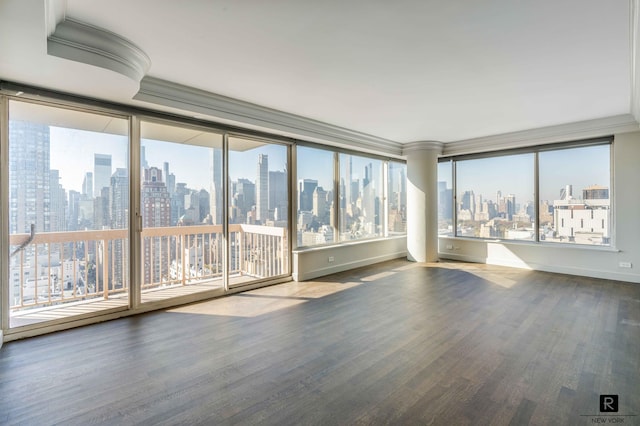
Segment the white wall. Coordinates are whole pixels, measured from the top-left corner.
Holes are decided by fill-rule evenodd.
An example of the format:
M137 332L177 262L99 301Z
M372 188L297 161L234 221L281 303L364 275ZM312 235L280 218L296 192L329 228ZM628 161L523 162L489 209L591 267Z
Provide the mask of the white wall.
M640 132L615 135L613 147L613 212L614 240L611 249L604 249L552 244L540 244L521 242L493 242L471 239L439 237L439 257L443 258L526 268L640 283ZM632 262L632 268L621 268L618 262Z
M293 280L302 281L313 279L322 276L376 263L407 256L407 241L406 236L383 239L343 243L343 244L293 251ZM333 261L328 260L331 256Z

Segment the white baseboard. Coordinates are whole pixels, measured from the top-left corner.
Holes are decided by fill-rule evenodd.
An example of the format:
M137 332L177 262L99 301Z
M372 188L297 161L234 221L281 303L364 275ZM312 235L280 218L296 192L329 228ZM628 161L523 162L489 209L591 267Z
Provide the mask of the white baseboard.
M585 267L557 266L527 262L517 262L509 259L491 258L485 258L447 253L439 253L440 259L448 259L469 262L511 267L557 273L580 276L629 282L636 283L640 283L640 275L621 272L608 271L584 268Z

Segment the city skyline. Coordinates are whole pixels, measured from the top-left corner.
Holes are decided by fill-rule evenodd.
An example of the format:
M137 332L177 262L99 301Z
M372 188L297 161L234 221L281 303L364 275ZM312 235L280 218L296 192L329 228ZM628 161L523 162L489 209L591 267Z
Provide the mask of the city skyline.
M534 174L533 153L458 161L456 166L458 195L471 190L477 195L482 194L488 200L496 201L495 196L497 190L501 190L503 194L514 194L519 202L533 202L533 184ZM593 185L611 187L609 162L603 163L602 158L610 158L610 145L593 146L540 152L539 157L540 200L552 201L560 198L560 190L569 183L581 190ZM452 187L451 167L446 163L439 163L439 173L438 180L447 182L448 189Z
M82 191L82 183L86 172L93 171L94 154L98 153L112 156L112 170L119 168L128 168L128 136L107 134L77 129L50 126L51 168L60 171L60 182L66 190ZM141 146L148 147L158 143L162 144L162 150L146 149L146 158L148 165L161 168L166 161L172 162L172 172L177 176L177 182L186 183L189 188L209 190L208 186L200 187L203 175L209 168L208 156L202 154L215 147L205 147L194 145L175 143L151 139L141 139ZM286 157L275 154L283 146L266 144L258 148L270 157L270 170L285 170ZM255 180L255 168L249 164L240 161L229 170L232 181L244 178ZM243 153L229 150L230 163L234 156ZM179 158L185 161L174 161ZM315 168L314 164L309 167Z

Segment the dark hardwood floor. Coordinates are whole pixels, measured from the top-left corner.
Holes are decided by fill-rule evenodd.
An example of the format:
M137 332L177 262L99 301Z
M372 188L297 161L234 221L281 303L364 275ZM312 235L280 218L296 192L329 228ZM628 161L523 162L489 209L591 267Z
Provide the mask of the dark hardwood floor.
M599 395L619 394L618 418L626 425L640 422L640 285L482 265L447 262L426 265L397 260L306 283L288 283L184 307L127 318L5 344L0 351L0 425L146 424L151 425L196 424L342 425L361 424L441 424L454 425L593 424L600 413Z

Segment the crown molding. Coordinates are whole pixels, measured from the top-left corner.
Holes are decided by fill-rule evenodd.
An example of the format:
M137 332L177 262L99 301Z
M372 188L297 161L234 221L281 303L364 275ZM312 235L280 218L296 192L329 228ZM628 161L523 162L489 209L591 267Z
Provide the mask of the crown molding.
M445 145L441 142L437 141L416 141L403 144L403 155L407 156L411 153L417 151L425 151L423 150L435 151L439 154L441 154Z
M46 31L47 37L51 36L54 32L58 23L64 21L66 13L66 6L67 8L66 0L45 0L44 4L45 10L45 17Z
M638 123L631 114L624 114L614 116L565 124L551 126L484 137L446 143L442 155L455 155L498 150L516 148L581 139L592 138L636 131L640 130Z
M266 128L270 130L278 130L302 138L311 138L318 141L322 141L346 148L363 150L397 156L402 156L402 144L397 142L340 127L303 117L191 87L152 77L145 76L140 83L140 89L133 99L173 108L211 116L232 121Z
M137 82L141 80L150 67L150 59L142 50L131 42L112 32L67 17L55 26L55 30L47 37L47 54L54 56L107 69L121 74Z

